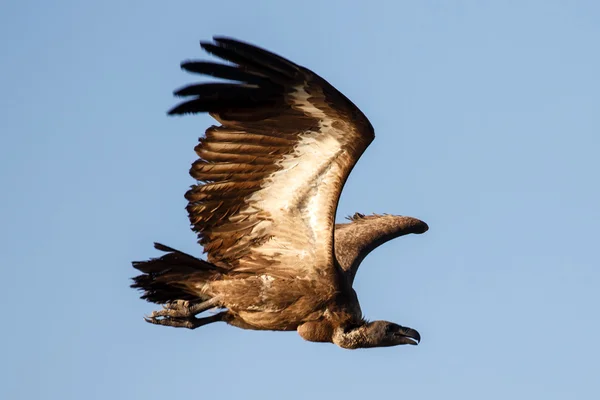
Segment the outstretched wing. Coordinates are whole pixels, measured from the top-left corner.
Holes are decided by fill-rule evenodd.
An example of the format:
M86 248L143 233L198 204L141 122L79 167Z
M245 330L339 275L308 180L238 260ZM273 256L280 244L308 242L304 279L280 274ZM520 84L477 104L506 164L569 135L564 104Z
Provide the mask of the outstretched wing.
M213 43L201 43L201 48L233 64L191 61L184 62L181 67L188 71L236 81L227 83L205 83L188 86L176 91L175 95L192 97L171 110L170 114L209 112L222 125L210 127L195 149L200 158L192 165L191 174L198 182L186 195L190 221L208 255L208 261L239 272L282 274L301 276L332 273L334 267L333 240L334 219L340 193L351 170L374 136L373 128L367 119L354 104L323 79L307 69L263 49L227 38L215 38Z
M336 257L350 284L352 284L358 269L364 258L374 249L392 239L409 234L422 234L428 230L428 224L418 219L406 216L386 215L371 215L367 216L357 213L349 218L349 223L335 225L335 251Z

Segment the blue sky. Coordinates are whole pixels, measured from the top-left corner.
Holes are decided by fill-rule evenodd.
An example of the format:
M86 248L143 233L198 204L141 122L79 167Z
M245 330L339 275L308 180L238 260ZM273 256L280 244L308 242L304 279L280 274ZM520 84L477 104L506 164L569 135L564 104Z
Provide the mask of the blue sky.
M7 399L109 399L220 398L277 399L390 397L484 399L596 399L600 394L600 317L599 207L600 201L600 5L592 1L370 1L366 2L196 1L108 1L8 2L0 14L1 49L0 145L0 225L3 317L0 397ZM357 211L402 214L423 218L431 227L425 235L400 238L374 251L361 267L355 286L368 319L388 319L420 330L422 345L355 351L305 342L295 333L251 332L216 323L193 332L144 324L142 316L155 308L128 288L132 261L155 256L153 240L199 255L194 235L188 228L183 195L192 181L187 174L196 140L212 122L208 116L168 118L165 113L175 102L171 91L197 78L179 71L180 60L203 57L197 41L221 33L261 45L314 70L351 98L369 117L378 135L351 175L338 209L338 220Z

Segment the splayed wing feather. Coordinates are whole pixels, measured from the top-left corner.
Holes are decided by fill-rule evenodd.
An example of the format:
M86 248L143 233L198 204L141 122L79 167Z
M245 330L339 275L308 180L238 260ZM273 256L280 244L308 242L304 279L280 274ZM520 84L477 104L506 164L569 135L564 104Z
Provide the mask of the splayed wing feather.
M333 247L334 218L340 193L349 173L374 136L372 126L357 107L324 80L310 71L268 51L231 39L215 38L215 43L201 43L205 50L236 65L191 61L184 62L181 67L189 71L241 82L194 84L178 90L176 95L193 97L171 110L170 114L209 112L222 125L210 127L195 149L200 159L193 164L190 173L198 182L187 194L190 221L208 255L208 261L228 268L233 271L259 273L263 270L300 277L332 273L335 266Z

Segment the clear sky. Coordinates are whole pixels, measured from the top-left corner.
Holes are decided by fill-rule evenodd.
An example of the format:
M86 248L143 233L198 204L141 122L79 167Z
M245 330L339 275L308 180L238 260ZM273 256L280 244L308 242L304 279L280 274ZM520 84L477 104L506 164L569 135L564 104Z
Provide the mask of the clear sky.
M593 1L219 1L37 1L6 2L0 11L0 133L0 220L1 316L0 399L172 399L183 398L304 399L308 398L499 399L600 399L600 238L600 3ZM357 211L411 215L429 222L430 232L389 242L364 261L355 284L364 312L369 319L387 319L418 329L424 339L419 346L350 351L331 345L304 342L296 333L251 332L217 323L194 331L148 325L141 317L157 307L140 300L128 281L135 273L129 262L156 256L153 240L200 256L186 218L184 193L193 180L187 174L196 140L212 122L208 116L168 118L165 112L176 103L171 91L198 78L180 71L180 60L203 57L197 42L216 34L229 35L271 49L319 73L354 101L374 123L377 137L351 175L338 210L338 220Z

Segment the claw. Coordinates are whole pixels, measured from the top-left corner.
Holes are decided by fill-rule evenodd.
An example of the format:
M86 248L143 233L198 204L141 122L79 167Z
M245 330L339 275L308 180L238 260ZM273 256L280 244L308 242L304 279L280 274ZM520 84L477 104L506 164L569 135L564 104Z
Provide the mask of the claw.
M148 316L143 317L145 321L153 324L194 329L207 323L219 321L223 314L219 314L215 316L203 318L196 318L195 315L207 310L219 304L219 298L213 298L206 301L200 302L192 302L185 300L179 300L168 302L162 306L162 309L154 311Z
M155 317L151 316L149 317L145 316L144 319L146 322L158 325L195 329L199 327L213 322L222 321L224 316L225 316L226 312L222 312L211 316L203 318L197 318L193 316L184 318L180 317L173 317L166 315L159 319Z

